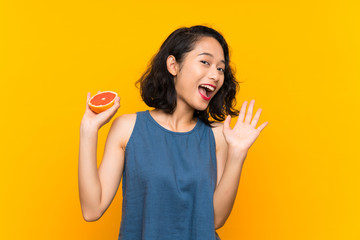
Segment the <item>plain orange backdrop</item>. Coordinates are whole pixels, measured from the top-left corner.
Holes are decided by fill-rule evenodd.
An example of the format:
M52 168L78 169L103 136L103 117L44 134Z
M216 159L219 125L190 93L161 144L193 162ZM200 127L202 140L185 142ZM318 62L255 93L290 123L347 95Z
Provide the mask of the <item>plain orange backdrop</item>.
M245 240L345 239L350 240L360 239L359 226L360 217L359 198L360 175L359 152L359 118L360 6L357 1L342 0L266 1L133 1L6 1L0 1L0 31L1 131L1 222L0 239L117 239L120 225L122 200L121 185L110 207L99 221L88 223L82 217L78 192L78 166L79 126L85 107L87 93L108 90L116 91L121 96L121 107L115 116L150 109L142 101L138 90L134 84L162 43L171 32L180 27L202 24L215 28L223 34L230 46L231 61L236 68L236 76L241 83L237 99L239 109L244 100L256 99L254 110L263 109L259 123L270 122L250 150L243 168L236 200L231 214L224 227L217 230L222 240L240 239ZM112 120L99 131L98 148L98 165L101 162L105 141Z

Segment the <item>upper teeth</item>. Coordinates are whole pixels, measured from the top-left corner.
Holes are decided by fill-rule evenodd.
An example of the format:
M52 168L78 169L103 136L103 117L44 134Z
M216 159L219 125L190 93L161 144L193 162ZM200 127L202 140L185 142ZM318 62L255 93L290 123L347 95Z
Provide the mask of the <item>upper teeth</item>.
M216 89L214 87L207 85L201 85L199 86L204 87L210 90L210 91L214 91Z

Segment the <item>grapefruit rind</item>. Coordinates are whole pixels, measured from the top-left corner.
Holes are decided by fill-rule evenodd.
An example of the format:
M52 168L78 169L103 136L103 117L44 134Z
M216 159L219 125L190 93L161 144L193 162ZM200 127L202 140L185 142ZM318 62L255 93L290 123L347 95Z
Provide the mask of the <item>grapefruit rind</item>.
M89 99L88 104L91 110L95 112L95 113L99 113L104 111L108 109L113 106L116 98L118 96L116 92L112 91L103 91L96 94L92 97ZM91 100L96 96L100 94L107 93L105 92L109 92L114 94L115 95L113 99L108 103L103 105L95 105L91 104Z

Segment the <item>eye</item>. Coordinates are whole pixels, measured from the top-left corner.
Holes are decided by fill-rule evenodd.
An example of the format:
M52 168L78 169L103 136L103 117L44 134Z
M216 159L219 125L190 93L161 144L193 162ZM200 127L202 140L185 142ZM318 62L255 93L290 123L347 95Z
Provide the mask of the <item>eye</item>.
M206 61L203 60L199 61L206 64L210 64ZM221 70L224 74L225 70L226 69L221 68L217 68L220 69L220 72Z

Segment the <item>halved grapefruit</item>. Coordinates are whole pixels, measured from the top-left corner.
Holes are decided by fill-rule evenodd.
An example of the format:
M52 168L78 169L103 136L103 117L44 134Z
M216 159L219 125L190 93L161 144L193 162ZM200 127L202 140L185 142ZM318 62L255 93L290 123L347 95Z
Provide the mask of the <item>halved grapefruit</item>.
M91 110L97 113L103 112L113 106L116 98L118 96L116 92L110 91L105 91L98 93L89 99L88 104Z

